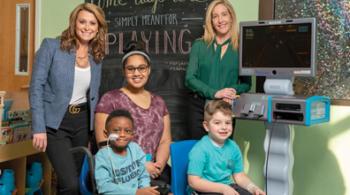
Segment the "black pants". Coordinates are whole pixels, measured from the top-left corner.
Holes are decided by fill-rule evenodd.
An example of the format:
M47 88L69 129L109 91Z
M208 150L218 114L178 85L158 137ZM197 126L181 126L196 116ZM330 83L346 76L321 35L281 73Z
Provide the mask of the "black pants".
M230 186L236 190L240 195L252 195L252 194L243 188L236 184L231 184ZM223 195L220 193L209 193L195 192L199 195Z
M46 152L55 172L57 176L58 182L58 188L57 194L64 195L79 195L79 187L78 178L82 162L82 155L72 155L69 151L69 149L79 146L88 146L89 120L88 121L89 114L88 109L76 114L71 114L67 111L62 122L61 123L59 129L57 130L51 128L47 128L47 137L48 143Z
M189 135L189 139L194 139L198 140L202 138L203 136L207 134L203 126L204 114L205 99L196 94L194 94L190 96L189 104L188 127Z

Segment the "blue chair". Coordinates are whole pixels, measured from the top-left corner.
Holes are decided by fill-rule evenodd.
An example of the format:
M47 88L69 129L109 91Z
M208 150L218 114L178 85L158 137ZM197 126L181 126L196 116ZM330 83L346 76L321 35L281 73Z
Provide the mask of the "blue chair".
M171 167L171 190L174 195L186 195L187 193L187 174L188 158L188 154L197 140L183 140L185 141L181 141L175 142L170 145Z
M90 151L85 147L75 147L70 150L70 152L74 154L77 153L85 153L80 173L79 180L80 194L83 195L93 195L97 194L97 192L94 177L94 159Z

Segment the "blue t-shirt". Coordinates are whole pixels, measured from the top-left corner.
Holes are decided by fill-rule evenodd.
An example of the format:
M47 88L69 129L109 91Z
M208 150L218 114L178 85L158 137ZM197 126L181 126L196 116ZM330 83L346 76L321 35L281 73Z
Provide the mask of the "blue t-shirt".
M127 156L121 156L113 152L113 150L109 147L105 147L99 150L95 157L95 178L99 194L122 195L127 195L136 194L137 189L151 186L150 185L150 177L145 167L146 158L144 153L140 146L133 142L129 142L127 150Z
M213 182L220 183L228 185L234 183L232 175L238 173L243 172L243 163L242 156L240 150L238 146L233 140L229 139L226 140L223 146L220 147L213 144L212 140L206 135L200 140L196 143L192 149L189 154L189 163L187 173L189 175L194 175Z

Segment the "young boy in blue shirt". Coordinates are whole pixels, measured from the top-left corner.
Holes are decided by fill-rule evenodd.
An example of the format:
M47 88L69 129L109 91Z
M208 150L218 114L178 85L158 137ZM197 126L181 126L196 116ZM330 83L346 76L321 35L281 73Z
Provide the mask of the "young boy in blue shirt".
M208 134L202 137L202 139L198 141L189 153L188 180L189 185L197 194L216 195L222 194L223 195L265 195L265 193L253 183L243 171L243 161L240 149L233 139L229 139L232 134L232 112L230 104L222 100L214 100L207 103L204 110L204 120L203 125Z
M133 121L131 114L125 110L116 110L109 114L105 124L106 130L109 136L107 147L105 147L99 150L95 157L95 177L98 193L106 195L108 194L113 195L157 195L161 194L157 191L157 187L150 187L150 177L144 165L146 161L145 154L139 145L131 141L134 135L133 126L134 128Z

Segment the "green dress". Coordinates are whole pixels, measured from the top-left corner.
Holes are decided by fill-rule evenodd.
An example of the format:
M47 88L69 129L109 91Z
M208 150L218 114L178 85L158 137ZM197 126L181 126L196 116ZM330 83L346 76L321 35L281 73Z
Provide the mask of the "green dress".
M239 77L239 58L237 49L233 49L232 44L228 43L229 45L225 53L221 58L214 55L218 55L215 50L214 42L208 46L203 39L197 39L193 44L191 50L189 62L186 73L185 81L185 85L194 92L197 93L206 99L213 99L216 92L224 88L234 88L238 94L249 91L251 84L251 77Z

